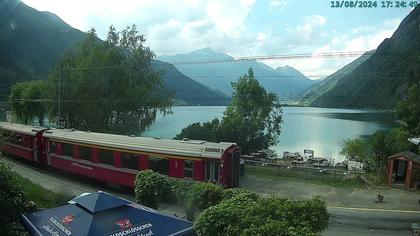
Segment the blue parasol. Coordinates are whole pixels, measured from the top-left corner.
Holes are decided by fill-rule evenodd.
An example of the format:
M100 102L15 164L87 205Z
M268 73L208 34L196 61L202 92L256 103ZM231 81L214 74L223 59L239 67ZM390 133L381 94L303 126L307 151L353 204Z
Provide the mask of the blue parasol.
M66 205L60 207L43 210L32 213L23 214L21 218L21 223L30 235L36 235L69 236L73 235L78 236L90 235L123 236L175 235L178 236L195 235L192 222L167 215L154 210L104 192L98 192L79 196L75 198Z

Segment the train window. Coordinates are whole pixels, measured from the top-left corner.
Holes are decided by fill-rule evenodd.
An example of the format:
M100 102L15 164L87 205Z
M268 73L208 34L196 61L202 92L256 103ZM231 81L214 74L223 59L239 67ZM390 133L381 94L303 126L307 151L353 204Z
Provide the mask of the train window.
M131 169L138 170L139 164L138 166L139 156L135 154L126 153L122 153L121 156L122 166L123 168L127 168Z
M20 145L21 145L23 141L23 137L19 134L15 133L11 133L11 135L9 137L9 142L13 144Z
M194 169L193 162L194 161L186 160L184 162L184 177L189 178L193 178Z
M79 158L84 160L91 161L91 148L89 147L83 146L79 146Z
M99 149L99 162L103 163L104 164L113 165L113 151L107 150Z
M54 141L50 141L49 150L50 153L56 153L56 142Z
M160 173L161 174L168 175L169 173L169 163L168 159L161 158L155 157L150 156L148 159L149 164L149 168L156 172Z
M63 155L71 157L73 156L73 145L71 144L66 143L62 143Z

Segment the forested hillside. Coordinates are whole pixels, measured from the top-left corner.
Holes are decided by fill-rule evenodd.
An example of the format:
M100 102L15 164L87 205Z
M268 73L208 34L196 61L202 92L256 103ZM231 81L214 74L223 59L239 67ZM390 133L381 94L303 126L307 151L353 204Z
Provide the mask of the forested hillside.
M369 59L374 52L374 50L366 53L349 64L348 64L339 70L324 79L319 83L314 85L304 92L302 96L303 105L311 105L316 99L325 93L333 89L337 82L349 74L360 65L368 59Z
M374 54L350 73L339 80L333 88L317 98L312 104L313 106L324 107L368 108L383 108L385 109L394 108L397 103L406 97L408 85L409 81L420 75L420 6L417 6L402 22L391 38L384 40L378 47Z

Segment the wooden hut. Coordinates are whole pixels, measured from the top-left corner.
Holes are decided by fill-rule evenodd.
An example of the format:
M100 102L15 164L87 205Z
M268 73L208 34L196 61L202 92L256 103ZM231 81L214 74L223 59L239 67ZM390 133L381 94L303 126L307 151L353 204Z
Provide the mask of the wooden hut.
M403 184L407 188L420 184L420 155L414 153L409 151L405 151L400 153L392 155L388 157L387 180L388 185L399 184Z

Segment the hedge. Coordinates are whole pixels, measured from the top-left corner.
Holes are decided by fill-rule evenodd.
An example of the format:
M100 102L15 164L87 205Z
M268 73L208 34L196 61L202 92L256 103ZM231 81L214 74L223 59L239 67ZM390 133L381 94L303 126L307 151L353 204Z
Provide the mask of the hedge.
M159 203L163 201L168 201L185 205L187 219L192 220L197 210L202 210L195 222L195 230L198 235L301 235L316 235L327 227L329 217L325 202L319 198L298 201L281 198L277 196L262 197L255 193L244 189L224 189L220 186L210 183L188 183L184 181L161 175L150 170L140 171L136 178L136 185L135 190L137 202L150 207L157 208Z
M198 235L277 235L316 235L326 228L329 216L326 207L325 202L317 198L311 200L301 201L295 201L284 199L274 196L264 198L245 192L224 200L219 204L208 208L201 213L195 222L195 230Z
M11 171L9 167L5 163L0 162L0 207L1 211L0 218L0 235L9 235L13 229L20 216L24 212L27 199L24 190L17 177L17 174Z

